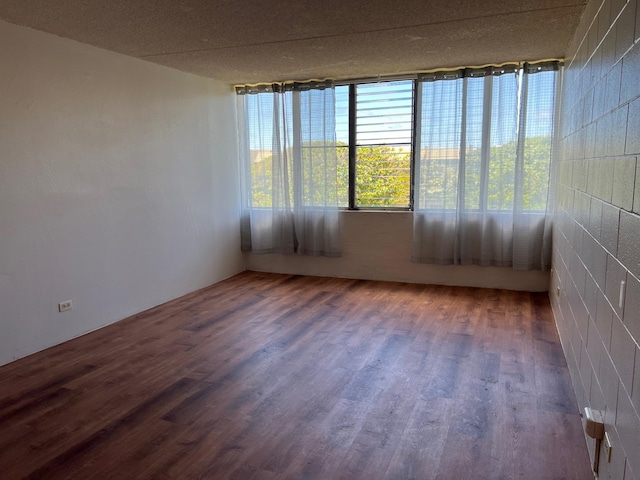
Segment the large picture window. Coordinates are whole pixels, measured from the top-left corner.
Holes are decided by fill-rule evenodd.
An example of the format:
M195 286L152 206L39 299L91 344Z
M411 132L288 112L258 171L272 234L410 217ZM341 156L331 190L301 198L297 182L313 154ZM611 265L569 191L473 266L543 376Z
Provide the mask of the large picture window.
M556 120L556 100L560 69L557 62L448 71L416 75L411 78L363 80L339 83L300 83L239 88L241 145L245 175L243 244L248 251L293 253L336 254L337 224L337 208L360 209L398 209L414 211L414 262L508 266L524 269L549 267L551 222L548 208L552 192L554 131ZM329 237L332 247L318 246ZM281 237L287 240L286 248L279 247Z

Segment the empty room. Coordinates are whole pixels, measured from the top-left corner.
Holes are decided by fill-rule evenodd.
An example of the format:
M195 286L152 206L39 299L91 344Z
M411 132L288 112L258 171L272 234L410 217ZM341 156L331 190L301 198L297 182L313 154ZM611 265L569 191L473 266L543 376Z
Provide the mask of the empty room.
M88 1L0 0L0 479L439 479L640 479L640 0L340 1Z

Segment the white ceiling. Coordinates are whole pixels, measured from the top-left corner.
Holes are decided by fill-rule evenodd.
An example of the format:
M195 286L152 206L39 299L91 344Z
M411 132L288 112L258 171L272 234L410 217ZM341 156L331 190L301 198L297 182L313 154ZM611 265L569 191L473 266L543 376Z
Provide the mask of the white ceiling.
M0 18L11 22L232 84L253 83L316 78L348 78L397 74L437 68L556 58L563 58L587 0L333 0L263 1L241 0L0 0Z

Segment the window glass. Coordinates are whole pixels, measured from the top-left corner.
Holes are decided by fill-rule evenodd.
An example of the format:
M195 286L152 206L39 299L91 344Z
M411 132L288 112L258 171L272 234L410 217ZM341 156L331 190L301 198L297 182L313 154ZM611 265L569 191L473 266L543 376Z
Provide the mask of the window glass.
M412 140L413 96L413 80L358 84L356 88L356 207L410 207L410 184Z

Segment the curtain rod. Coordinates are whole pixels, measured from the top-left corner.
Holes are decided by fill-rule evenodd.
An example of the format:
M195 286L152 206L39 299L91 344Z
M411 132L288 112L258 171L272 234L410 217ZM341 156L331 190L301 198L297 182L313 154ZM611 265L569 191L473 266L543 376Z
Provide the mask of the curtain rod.
M422 75L441 74L464 71L478 71L489 68L503 68L507 67L522 68L526 65L532 66L555 63L559 66L564 66L564 59L554 58L531 61L509 62L461 67L453 67L422 70L403 74L370 76L357 78L349 77L297 80L264 83L248 84L238 84L233 86L236 91L239 89L266 88L270 88L274 85L287 85L311 83L315 82L319 83L330 82L340 85L355 83L371 83L387 81L412 80L417 78Z

